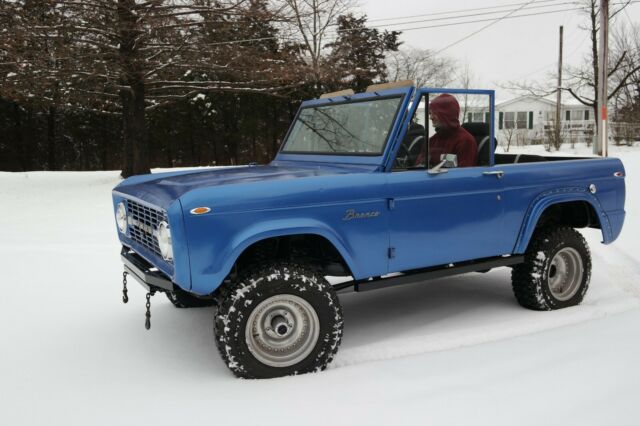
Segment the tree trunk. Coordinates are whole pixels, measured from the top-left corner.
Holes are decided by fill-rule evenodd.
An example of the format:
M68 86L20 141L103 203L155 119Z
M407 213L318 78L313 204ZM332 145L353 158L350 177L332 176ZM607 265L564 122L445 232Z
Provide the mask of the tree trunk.
M272 118L271 122L272 124L271 128L272 134L272 139L271 143L272 149L272 159L275 159L279 148L278 143L278 125L279 121L278 120L279 113L277 105L274 103L272 110Z
M144 94L144 83L140 82L132 82L131 87L131 91L125 90L121 91L121 100L123 104L123 131L124 153L124 166L122 172L122 177L128 177L133 175L150 173L148 138L145 115Z
M141 32L139 25L140 20L136 10L136 0L118 0L118 21L120 40L119 52L122 76L121 81L126 87L120 91L123 113L123 144L124 150L122 176L126 178L133 175L150 173L148 139L145 115L145 100L144 61L140 52L141 43L139 39Z
M41 164L36 156L37 152L33 147L37 146L37 137L34 131L35 125L33 118L34 118L34 108L31 104L26 107L26 138L23 139L21 148L23 160L22 159L23 166L23 170L27 171L36 169L33 166L34 160L36 160L36 164Z
M19 165L16 165L16 171L19 170L26 171L26 166L24 156L23 154L24 150L24 141L22 129L22 114L19 106L17 103L13 103L14 127L14 138L13 138L15 146L15 156L19 161Z
M591 0L590 8L591 38L592 62L594 81L594 99L598 99L597 89L598 91L599 77L598 55L597 26L597 12L596 0ZM596 135L599 124L599 120L598 119L599 115L596 101L593 106L594 110L595 128Z
M56 170L57 166L56 161L56 120L57 112L56 107L52 105L49 107L47 115L47 166L49 171Z

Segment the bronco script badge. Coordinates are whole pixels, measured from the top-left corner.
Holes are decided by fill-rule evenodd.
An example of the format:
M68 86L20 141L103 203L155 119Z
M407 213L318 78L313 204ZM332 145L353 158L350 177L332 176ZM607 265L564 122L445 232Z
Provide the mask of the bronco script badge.
M353 209L348 209L345 215L342 220L347 221L349 221L355 219L361 219L374 218L380 215L380 212L378 211L361 212L357 212Z

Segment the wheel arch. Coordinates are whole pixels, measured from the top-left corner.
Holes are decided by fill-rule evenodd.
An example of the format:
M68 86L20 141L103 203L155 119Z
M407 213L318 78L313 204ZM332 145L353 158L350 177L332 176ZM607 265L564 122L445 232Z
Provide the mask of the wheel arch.
M540 194L531 204L524 219L515 247L514 252L519 254L525 252L536 228L547 225L569 226L575 228L581 228L588 227L601 229L604 244L608 243L613 240L612 230L607 216L598 199L585 188L563 188Z
M271 240L288 237L307 236L320 242L324 242L338 255L348 274L353 274L358 272L354 256L348 243L326 224L315 220L307 219L298 219L294 220L277 220L255 223L247 227L230 239L228 245L222 251L220 258L223 262L210 269L204 274L194 276L192 283L192 292L199 294L212 294L234 270L239 259L256 245Z

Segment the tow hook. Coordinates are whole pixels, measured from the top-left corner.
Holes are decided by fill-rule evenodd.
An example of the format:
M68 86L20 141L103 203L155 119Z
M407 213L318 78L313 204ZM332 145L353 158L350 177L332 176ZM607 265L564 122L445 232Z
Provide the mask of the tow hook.
M148 331L151 327L151 320L150 322L151 314L150 309L151 305L150 301L151 297L155 295L156 290L150 290L146 295L146 302L145 323L145 327ZM128 295L127 282L127 278L128 272L124 271L123 274L123 287L122 294L123 292L122 300L125 305L129 300Z
M123 273L123 289L122 291L123 295L122 300L124 304L128 303L129 299L128 297L127 282L127 274L128 274L125 270Z
M145 323L145 327L148 331L151 327L151 325L150 318L151 316L150 307L151 306L150 301L151 297L155 294L155 291L151 290L153 291L149 291L146 295L146 304Z

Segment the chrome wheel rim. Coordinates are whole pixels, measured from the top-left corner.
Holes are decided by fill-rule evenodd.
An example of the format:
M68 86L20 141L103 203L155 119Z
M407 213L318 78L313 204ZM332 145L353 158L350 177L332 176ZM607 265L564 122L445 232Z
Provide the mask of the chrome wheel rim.
M282 368L296 364L306 358L312 351L318 340L320 325L316 311L307 301L297 296L288 294L282 294L268 298L260 303L251 313L246 324L245 335L248 348L258 361L269 366Z
M571 299L577 292L580 287L583 276L583 265L581 256L574 248L566 247L556 253L551 262L548 273L548 281L551 294L557 299L561 301L565 301Z

